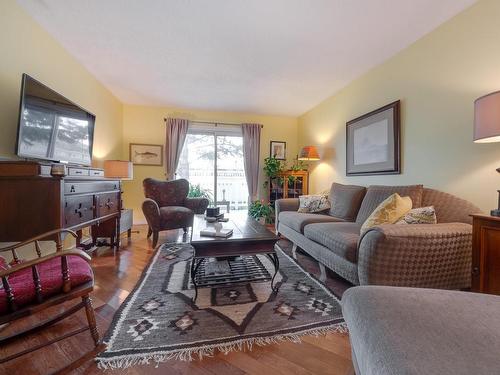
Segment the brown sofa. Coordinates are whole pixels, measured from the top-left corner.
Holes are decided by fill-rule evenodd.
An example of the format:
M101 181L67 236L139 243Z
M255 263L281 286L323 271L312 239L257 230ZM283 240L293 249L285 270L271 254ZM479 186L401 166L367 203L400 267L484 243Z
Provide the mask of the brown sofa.
M472 231L470 214L481 211L473 204L449 194L418 185L402 186L372 186L366 187L351 185L344 185L333 183L329 197L332 206L329 212L321 214L298 213L299 199L281 199L276 201L276 230L294 243L294 250L298 247L314 257L323 267L327 267L354 284L365 285L369 284L454 289L470 287L471 273ZM439 224L393 225L383 225L370 229L361 235L360 230L362 224L378 205L392 193L411 197L414 208L434 205Z

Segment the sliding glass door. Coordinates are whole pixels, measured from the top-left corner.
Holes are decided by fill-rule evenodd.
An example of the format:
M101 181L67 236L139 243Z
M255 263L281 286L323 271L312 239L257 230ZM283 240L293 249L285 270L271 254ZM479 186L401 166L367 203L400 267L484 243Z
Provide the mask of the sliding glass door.
M199 186L202 191L208 193L213 204L220 207L222 212L246 211L248 207L248 191L245 177L243 159L243 144L241 132L241 127L213 124L192 123L188 132L177 170L177 178L185 178L195 187Z

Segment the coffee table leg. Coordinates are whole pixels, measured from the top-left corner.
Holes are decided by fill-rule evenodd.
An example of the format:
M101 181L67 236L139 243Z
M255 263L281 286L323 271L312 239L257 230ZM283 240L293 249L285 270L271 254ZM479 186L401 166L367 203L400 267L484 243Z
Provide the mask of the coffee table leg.
M274 281L277 274L279 270L279 259L277 255L278 254L267 254L274 266L275 270L275 272L272 278L271 283L271 287L273 291L277 291L279 289L277 288L275 289L274 285Z
M193 299L193 302L195 302L197 298L197 294L198 294L196 281L195 279L196 273L199 267L203 261L204 259L202 258L197 261L194 257L191 262L190 272L191 276L191 280L193 285L195 289L195 295Z

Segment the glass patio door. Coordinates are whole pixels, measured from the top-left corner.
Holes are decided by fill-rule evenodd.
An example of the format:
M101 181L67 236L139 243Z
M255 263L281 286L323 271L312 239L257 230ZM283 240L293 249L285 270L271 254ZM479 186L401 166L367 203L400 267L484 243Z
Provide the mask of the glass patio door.
M243 142L240 126L232 126L212 124L191 123L180 159L177 171L177 178L186 178L194 187L199 186L201 190L208 193L211 199L211 205L215 205L221 208L221 212L246 212L248 205L248 191L245 177L243 159Z

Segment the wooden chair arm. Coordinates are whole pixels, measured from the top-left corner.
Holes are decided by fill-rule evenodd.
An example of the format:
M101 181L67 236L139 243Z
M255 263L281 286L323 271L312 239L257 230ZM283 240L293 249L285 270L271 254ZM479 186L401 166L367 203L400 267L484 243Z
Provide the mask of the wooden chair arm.
M68 229L56 229L54 230L53 230L26 240L7 247L2 248L1 247L0 252L11 251L29 244L36 241L42 240L45 238L58 234L67 233L71 235L75 238L78 238L77 234L73 231Z
M16 264L16 265L9 268L5 270L0 270L0 278L8 276L11 274L27 268L30 268L43 262L59 257L68 256L72 255L81 257L89 263L90 263L91 257L82 250L74 249L65 250L49 254L45 256L28 261Z

